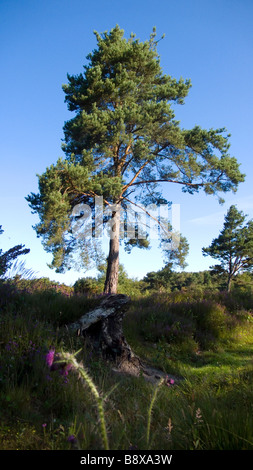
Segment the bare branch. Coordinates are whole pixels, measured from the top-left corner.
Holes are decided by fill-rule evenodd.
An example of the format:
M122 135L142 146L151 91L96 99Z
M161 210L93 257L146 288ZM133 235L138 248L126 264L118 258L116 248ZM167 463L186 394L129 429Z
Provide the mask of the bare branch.
M121 195L131 186L135 183L134 182L139 175L143 169L149 162L150 161L146 161L137 172L130 182L126 185L123 188Z
M173 183L184 185L198 189L198 187L204 186L204 183L188 183L186 182L169 179L157 179L153 180L142 180L137 182L133 182L131 185L130 182L128 186L132 186L141 184L156 183L164 182Z

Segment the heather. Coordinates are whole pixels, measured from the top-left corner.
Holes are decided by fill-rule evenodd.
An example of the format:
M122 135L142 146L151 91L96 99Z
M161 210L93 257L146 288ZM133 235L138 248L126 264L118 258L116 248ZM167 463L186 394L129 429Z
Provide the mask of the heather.
M169 374L165 381L156 385L148 382L142 377L116 374L110 364L92 350L88 342L70 332L67 326L101 301L101 292L85 287L85 292L44 279L25 279L17 277L0 282L0 449L34 450L109 449L230 450L253 449L252 405L253 401L253 329L251 284L249 278L239 279L230 293L224 292L221 286L194 284L175 288L171 285L159 290L148 288L144 282L122 280L121 291L131 294L131 306L124 319L124 329L127 340L134 351L151 365Z

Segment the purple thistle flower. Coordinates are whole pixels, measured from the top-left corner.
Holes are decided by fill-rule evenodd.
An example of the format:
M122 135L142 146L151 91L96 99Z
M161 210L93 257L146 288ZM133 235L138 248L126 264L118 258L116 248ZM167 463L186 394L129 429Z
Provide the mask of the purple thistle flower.
M171 386L169 385L174 385L175 382L174 379L172 379L167 376L166 377L166 384L169 388Z
M75 444L77 441L76 436L74 435L70 435L69 437L68 435L67 441L71 443L71 444Z
M51 367L53 363L55 354L55 350L53 349L49 350L49 351L46 356L46 362L49 368L50 367Z
M68 376L68 372L71 370L72 366L71 364L65 364L61 370L60 369L60 373L64 378L64 383L67 384L68 384L69 381L67 377Z
M63 375L66 376L67 376L69 371L71 370L72 366L71 364L67 364L64 368L63 371Z

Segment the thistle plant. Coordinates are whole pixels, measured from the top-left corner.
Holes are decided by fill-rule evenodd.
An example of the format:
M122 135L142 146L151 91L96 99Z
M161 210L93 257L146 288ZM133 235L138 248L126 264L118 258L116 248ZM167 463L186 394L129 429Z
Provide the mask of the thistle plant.
M64 364L64 368L68 368L77 373L79 378L81 378L84 382L89 388L91 392L95 399L97 407L100 423L100 428L103 445L105 450L109 450L109 446L106 428L105 418L103 404L105 398L101 397L94 383L82 364L77 361L75 356L81 351L76 352L78 353L73 354L65 352L62 352L56 356L60 359L54 364L60 364L58 365ZM51 364L52 368L52 362Z

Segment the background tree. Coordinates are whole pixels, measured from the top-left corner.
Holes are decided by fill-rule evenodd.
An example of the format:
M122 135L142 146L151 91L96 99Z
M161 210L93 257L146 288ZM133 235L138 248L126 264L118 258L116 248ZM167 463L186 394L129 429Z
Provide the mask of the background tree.
M251 271L253 267L253 220L248 221L245 225L246 217L241 210L239 212L234 204L229 209L225 218L224 226L219 236L213 240L210 246L202 249L204 256L209 255L220 261L220 265L216 265L212 267L215 272L220 273L226 273L227 277L227 290L230 291L232 279L240 272L247 271Z
M0 249L0 277L3 277L10 268L15 260L21 255L22 255L26 254L30 252L30 249L25 248L25 245L20 244L15 246L11 248L5 252L4 253L2 249ZM0 233L1 235L4 231L0 225Z
M197 126L190 130L181 129L172 108L172 104L183 104L191 85L190 80L176 79L162 72L158 55L155 29L147 41L141 42L132 34L129 39L124 39L124 31L117 26L101 35L95 31L98 47L87 56L88 62L81 74L68 77L68 84L63 86L68 109L76 115L64 124L65 141L63 147L66 156L65 160L60 159L39 177L39 194L29 194L27 199L33 211L39 215L40 221L35 227L38 236L42 237L45 249L53 254L52 266L61 272L71 265L78 248L86 264L91 257L99 257L94 235L96 228L92 224L92 237L85 236L77 237L73 227L77 217L82 217L82 213L73 215L73 208L79 204L86 204L95 211L95 200L102 195L104 207L108 209L102 221L111 223L111 232L104 292L117 292L120 236L120 211L129 212L129 207L142 211L147 216L152 215L146 207L151 204L170 204L161 194L160 183L180 184L183 191L193 194L202 188L208 195L236 189L239 182L244 180L236 159L228 154L229 144L226 129L204 130ZM148 247L148 238L136 236L132 220L134 236L123 239L128 250L133 246ZM162 239L165 235L164 226L157 217Z
M187 258L189 251L189 245L187 240L185 236L180 235L180 239L179 241L173 249L170 249L170 248L166 251L165 247L164 250L166 254L166 270L174 270L172 269L178 266L182 269L185 269L187 266L186 258Z

